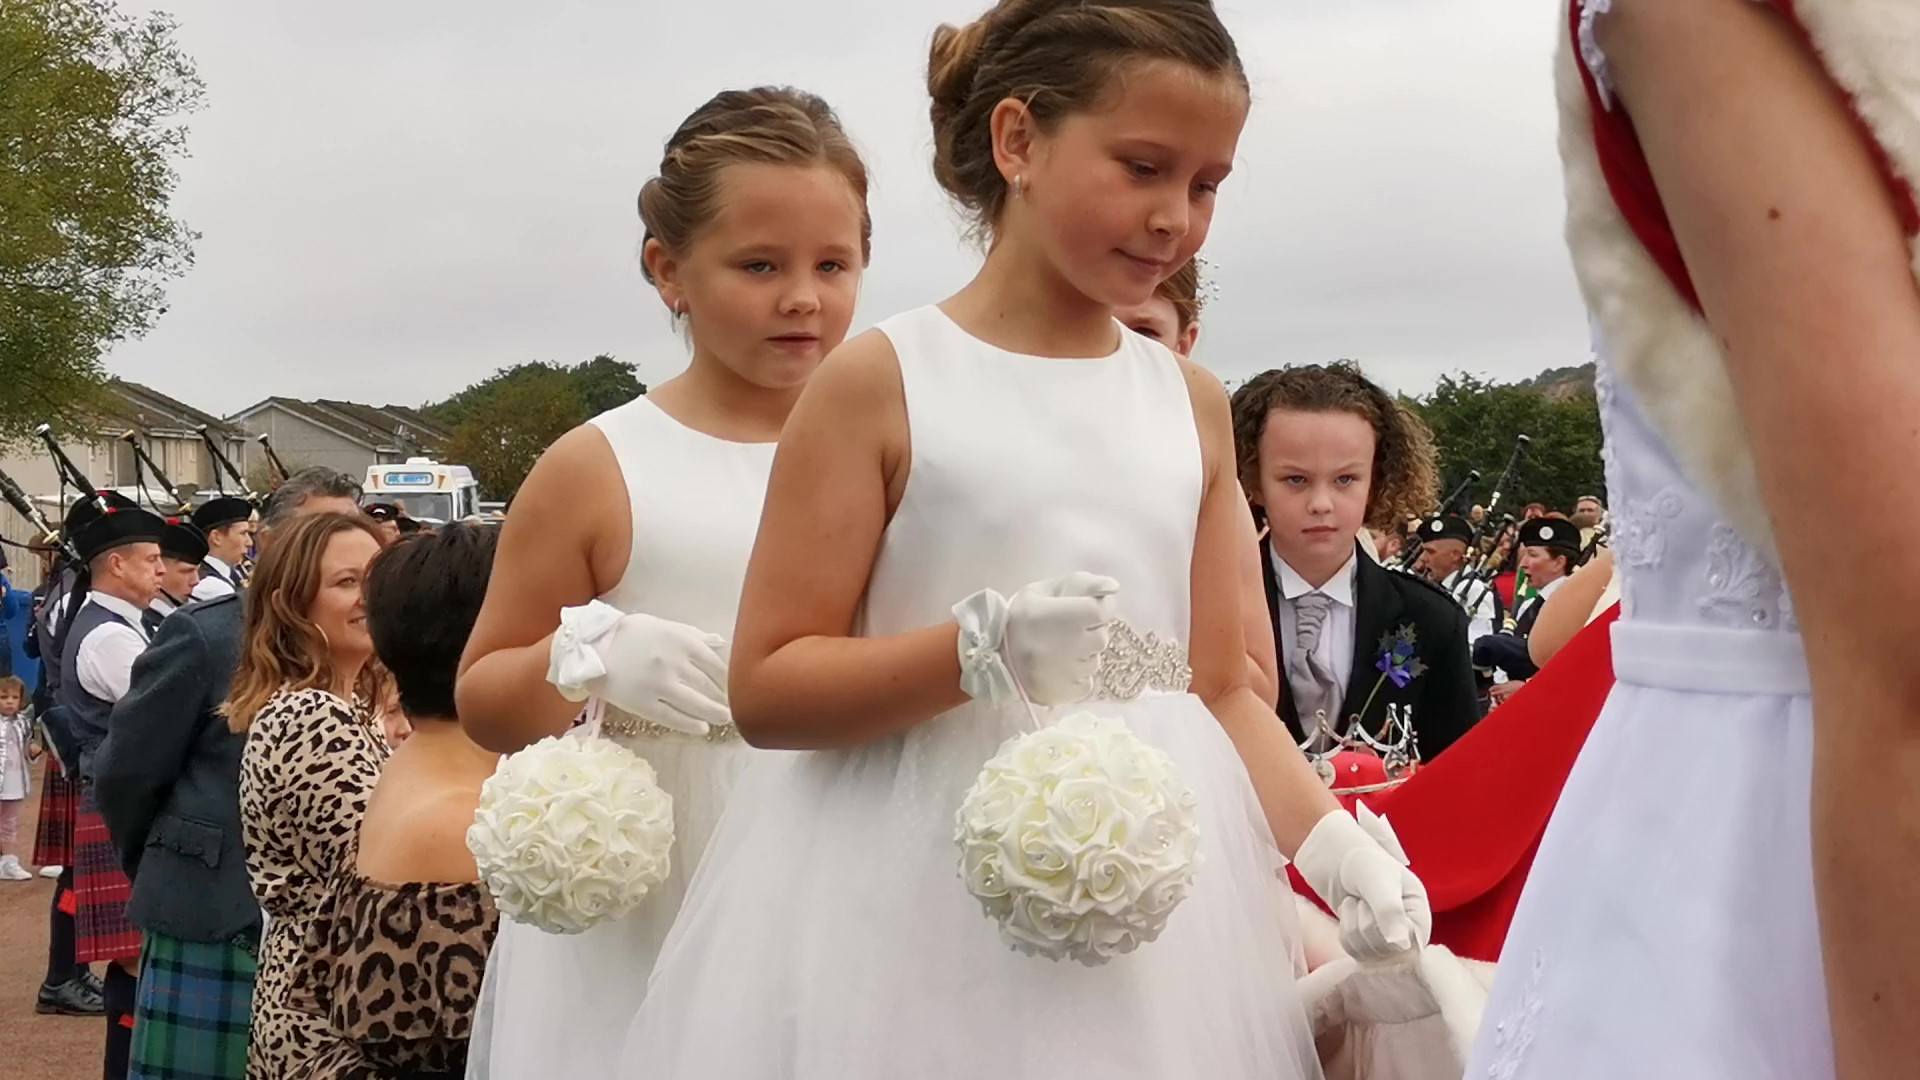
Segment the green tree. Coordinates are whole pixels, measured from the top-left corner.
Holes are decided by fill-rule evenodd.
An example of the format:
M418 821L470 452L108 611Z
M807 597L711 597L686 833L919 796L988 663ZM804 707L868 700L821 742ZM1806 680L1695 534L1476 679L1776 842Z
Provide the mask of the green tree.
M1482 472L1482 480L1469 488L1471 502L1485 504L1521 433L1532 440L1501 496L1500 511L1517 513L1529 502L1538 501L1553 509L1569 512L1576 497L1604 491L1599 416L1594 396L1585 390L1550 396L1528 386L1499 384L1470 374L1444 375L1430 394L1408 401L1432 428L1440 454L1443 494L1452 490L1475 468Z
M645 393L647 388L637 378L635 364L618 361L609 354L602 354L571 369L570 374L575 381L590 415L596 415L626 403Z
M446 453L448 460L470 466L488 498L511 499L542 452L561 435L592 417L646 393L633 365L603 354L571 367L544 361L529 362L502 369L441 402L425 406L423 411L453 431Z
M190 267L194 234L168 211L177 178L174 163L186 153L183 118L199 105L204 90L191 61L174 42L175 23L167 14L126 15L110 0L0 0L0 441L20 438L41 420L73 425L86 420L104 384L100 356L115 342L144 334L164 310L164 283Z
M469 386L443 401L425 406L422 412L450 427L458 427L505 389L522 384L544 384L556 380L572 387L587 411L582 420L627 402L647 390L637 377L635 365L617 360L610 355L602 354L572 367L547 361L533 361L499 369L487 378Z
M549 368L543 373L526 373L490 388L486 393L463 404L463 418L455 425L447 450L448 460L470 466L485 495L491 498L511 499L541 454L563 434L591 416L578 387L560 370Z

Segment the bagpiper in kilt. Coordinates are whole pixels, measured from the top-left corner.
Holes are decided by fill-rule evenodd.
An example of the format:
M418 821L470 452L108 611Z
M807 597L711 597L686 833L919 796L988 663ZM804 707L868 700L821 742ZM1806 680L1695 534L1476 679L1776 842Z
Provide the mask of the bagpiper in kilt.
M92 758L93 791L134 885L127 916L143 931L145 941L136 999L128 1080L245 1080L262 916L248 880L237 791L246 736L231 731L220 711L230 687L243 633L242 602L237 595L189 605L166 618L133 668L128 691L113 708L110 729Z
M107 735L113 704L127 693L135 660L148 644L141 615L157 591L164 520L140 508L107 502L96 518L78 531L74 545L85 563L60 633L62 678L47 722L72 737L80 786L72 849L76 900L76 957L80 962L107 961L104 991L106 1009L105 1078L117 1080L127 1075L137 984L132 972L141 951L141 936L126 915L132 889L107 826L98 811L90 781L92 758Z

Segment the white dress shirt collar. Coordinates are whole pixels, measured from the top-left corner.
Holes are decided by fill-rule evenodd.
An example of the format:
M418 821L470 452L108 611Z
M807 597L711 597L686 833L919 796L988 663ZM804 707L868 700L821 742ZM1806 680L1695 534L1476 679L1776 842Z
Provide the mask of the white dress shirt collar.
M89 592L88 601L94 603L122 618L145 637L142 619L142 610L124 599L103 592Z
M1352 609L1355 605L1355 580L1357 572L1356 558L1352 556L1331 578L1317 588L1311 585L1270 545L1275 573L1281 596L1291 602L1311 592L1320 592L1338 604Z

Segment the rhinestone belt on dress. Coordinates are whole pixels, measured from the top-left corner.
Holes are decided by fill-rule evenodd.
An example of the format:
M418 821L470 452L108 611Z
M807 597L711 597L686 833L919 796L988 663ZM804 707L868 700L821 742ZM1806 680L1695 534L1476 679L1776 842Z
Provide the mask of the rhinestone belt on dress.
M1098 700L1134 700L1147 690L1183 694L1191 688L1192 672L1185 647L1175 640L1161 640L1154 631L1141 635L1122 619L1108 623L1109 641L1099 658L1091 698Z
M712 744L739 742L742 738L734 724L711 725L705 736L696 736L610 708L601 722L601 731L605 734L626 738L665 738L702 741Z

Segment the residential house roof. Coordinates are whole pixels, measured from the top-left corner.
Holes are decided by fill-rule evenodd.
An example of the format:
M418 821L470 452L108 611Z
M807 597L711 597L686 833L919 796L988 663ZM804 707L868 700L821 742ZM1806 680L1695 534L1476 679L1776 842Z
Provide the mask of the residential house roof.
M342 400L320 399L310 401L281 397L270 397L233 415L231 421L240 422L273 406L372 450L385 453L431 452L441 449L450 434L411 408L399 406L371 406Z
M130 426L145 433L166 432L192 436L204 425L213 435L230 440L243 439L246 433L217 416L195 408L143 384L116 378L109 380L98 407L101 421L105 427L116 428L112 435Z

